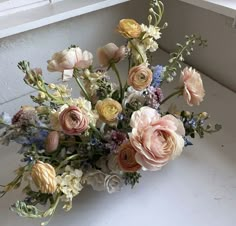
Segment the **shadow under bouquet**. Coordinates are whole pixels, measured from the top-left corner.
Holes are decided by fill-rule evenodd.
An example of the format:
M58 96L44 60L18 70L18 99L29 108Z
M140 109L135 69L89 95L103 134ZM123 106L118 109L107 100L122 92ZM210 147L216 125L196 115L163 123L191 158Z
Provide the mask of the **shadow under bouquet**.
M197 134L202 138L205 133L210 133L220 130L219 124L214 127L207 124L208 114L204 112L197 113L186 111L166 110L161 106L174 96L183 96L189 106L198 105L203 101L205 92L200 74L196 70L187 67L181 70L185 56L190 55L195 44L202 46L206 46L206 41L195 35L186 36L186 43L177 45L177 50L171 54L167 65L151 65L151 54L158 50L158 39L160 39L162 30L166 28L167 23L160 23L165 9L162 2L157 0L151 0L148 18L148 25L138 23L132 19L121 19L116 29L125 39L125 44L119 47L112 42L97 50L97 57L100 63L99 67L93 67L93 55L87 51L83 51L77 46L72 46L60 52L55 53L48 62L48 72L61 72L63 81L57 84L47 83L44 79L41 68L31 68L29 62L23 61L17 65L24 74L24 82L37 91L37 95L31 96L35 106L24 106L12 117L5 112L0 115L1 144L7 145L11 142L15 142L21 145L19 152L22 156L22 166L16 170L16 178L8 184L1 187L0 195L19 188L22 183L22 190L25 195L25 199L17 202L10 208L22 217L37 218L45 218L53 215L59 203L63 202L63 208L68 212L72 207L72 201L85 186L90 186L97 191L118 192L124 184L133 186L139 182L142 170L157 171L181 154L185 146L193 144L188 140ZM170 95L165 97L162 92L162 84L171 82L176 76L179 72L180 85ZM81 91L81 96L74 99L71 95L71 90L65 82L73 78ZM121 79L118 65L121 60L126 60L128 65L127 78L125 84ZM116 75L118 83L111 82L109 74L111 70ZM45 206L45 210L37 209L38 204ZM48 221L41 224L47 225Z

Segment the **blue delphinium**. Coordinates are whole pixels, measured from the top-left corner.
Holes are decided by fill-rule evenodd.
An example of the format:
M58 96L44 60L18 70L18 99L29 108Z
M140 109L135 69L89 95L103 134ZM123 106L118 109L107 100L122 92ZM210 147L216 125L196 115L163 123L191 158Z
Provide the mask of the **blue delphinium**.
M44 149L44 147L45 139L46 139L48 135L48 131L43 129L42 129L37 132L38 133L31 134L27 136L19 136L13 140L16 142L16 143L24 145L30 145L34 144L36 146L38 150L40 150Z
M155 87L159 87L162 81L162 74L164 70L164 67L162 65L158 65L154 67L153 68L153 79L151 85L151 86Z

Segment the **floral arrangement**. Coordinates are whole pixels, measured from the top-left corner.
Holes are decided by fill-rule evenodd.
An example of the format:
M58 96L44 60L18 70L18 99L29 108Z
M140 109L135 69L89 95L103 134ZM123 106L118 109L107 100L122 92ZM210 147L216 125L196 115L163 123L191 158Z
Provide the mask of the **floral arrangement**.
M22 217L37 218L44 218L52 216L60 202L64 203L63 208L68 212L72 207L72 201L85 186L90 186L97 191L106 191L110 193L118 191L125 185L133 186L139 182L142 170L157 171L181 154L185 146L192 145L189 138L194 138L197 133L202 138L205 133L210 133L220 130L219 124L213 127L205 122L209 117L207 112L196 113L182 110L178 111L173 107L166 111L162 109L162 105L175 95L183 97L189 106L198 105L203 101L205 92L200 74L196 70L187 67L181 70L185 55L190 55L195 44L205 46L206 42L196 35L186 36L186 43L177 45L177 50L171 54L170 60L166 66L158 65L152 67L151 54L158 49L158 39L160 39L162 30L166 28L167 23L160 24L164 11L164 6L162 2L157 0L151 0L148 18L148 25L140 24L132 19L121 19L117 27L117 32L125 38L125 45L118 47L114 43L110 43L98 49L97 54L100 66L93 67L93 55L87 51L83 51L77 46L72 46L60 52L55 53L48 62L48 72L61 72L63 82L59 84L48 84L44 79L41 68L31 68L29 62L23 61L18 64L19 69L25 74L24 82L37 91L37 95L31 97L36 106L24 106L12 117L5 112L0 115L1 144L7 145L13 141L21 145L19 152L22 156L22 166L16 170L16 178L0 190L1 196L25 184L22 190L25 195L25 199L17 202L10 208ZM171 95L165 97L162 91L162 85L172 81L179 72L180 84ZM72 98L70 88L64 83L71 79L75 79L81 91L81 97ZM126 84L122 84L118 65L121 60L127 60L128 67ZM109 72L114 71L118 81L118 85L110 80ZM49 207L45 211L39 210L38 205ZM46 221L41 224L45 225L50 221Z

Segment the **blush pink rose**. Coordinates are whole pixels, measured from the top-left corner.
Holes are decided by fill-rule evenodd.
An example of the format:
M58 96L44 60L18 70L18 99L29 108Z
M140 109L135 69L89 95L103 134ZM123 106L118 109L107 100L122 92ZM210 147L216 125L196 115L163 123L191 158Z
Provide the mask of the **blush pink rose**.
M89 121L87 117L78 107L74 106L70 106L62 111L59 116L59 119L60 125L64 133L70 135L77 135L85 131L88 127Z
M83 69L87 68L92 64L93 56L90 52L86 51L83 52L79 47L74 48L66 49L60 52L55 53L52 57L51 60L48 61L48 65L47 67L48 71L53 72L57 71L62 72L64 72L64 70L72 69L76 67L76 68L80 68Z
M135 158L137 163L141 165L143 170L149 170L153 171L161 169L170 159L174 159L176 156L180 155L184 146L184 141L183 137L185 133L185 130L182 122L178 119L171 115L166 115L162 117L160 115L156 110L149 107L142 107L141 109L133 113L131 119L131 123L132 131L129 135L130 141L132 145L136 151Z
M182 71L180 79L181 86L182 85L184 86L183 95L188 105L192 106L195 105L199 105L201 101L202 102L205 95L205 92L200 74L193 69L191 68L187 68L187 67Z
M97 54L99 61L100 64L105 67L110 65L112 62L116 63L124 59L126 55L126 47L124 46L118 47L113 43L108 43L108 44L102 47L97 50Z

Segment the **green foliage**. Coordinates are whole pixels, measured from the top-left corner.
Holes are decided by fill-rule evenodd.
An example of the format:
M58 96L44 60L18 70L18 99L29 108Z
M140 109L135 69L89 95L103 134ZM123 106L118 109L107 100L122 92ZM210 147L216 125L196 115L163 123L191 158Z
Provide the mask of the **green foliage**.
M207 45L207 41L202 39L201 36L198 36L194 34L189 36L187 34L185 37L186 41L185 44L183 44L177 43L177 50L169 55L172 57L170 58L169 63L165 68L164 74L163 76L163 80L170 82L173 80L173 76L177 73L178 69L180 69L182 68L182 64L181 63L185 60L185 56L190 56L193 51L193 49L194 45L198 44L198 46L206 47Z
M139 179L141 178L141 174L137 172L133 172L135 173L125 173L123 176L124 181L127 186L128 184L132 186L130 187L133 188L138 182L139 184Z

